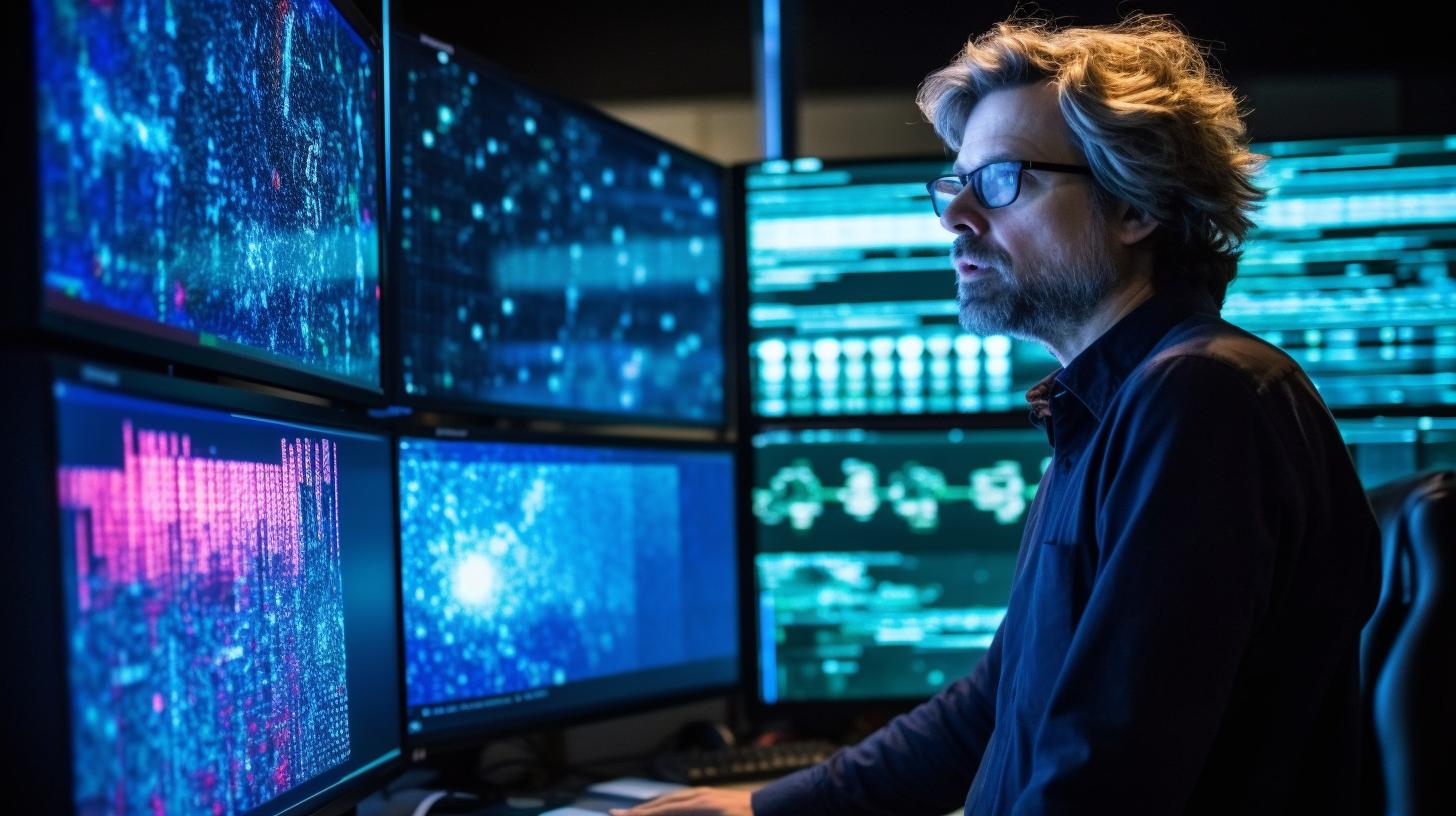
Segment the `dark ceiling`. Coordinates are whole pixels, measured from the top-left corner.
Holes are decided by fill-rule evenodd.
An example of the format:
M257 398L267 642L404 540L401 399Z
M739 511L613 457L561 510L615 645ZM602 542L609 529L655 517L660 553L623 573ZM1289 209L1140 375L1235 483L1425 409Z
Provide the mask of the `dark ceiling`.
M397 21L470 50L552 90L577 98L614 100L711 95L746 95L752 93L752 0L698 2L631 0L616 2L446 2L442 0L394 0L391 10ZM1211 43L1216 57L1233 83L1267 76L1312 77L1328 74L1383 72L1410 78L1453 77L1451 10L1418 13L1392 3L1385 15L1369 2L1345 13L1330 3L1229 0L1225 2L1077 2L1049 4L1043 9L1078 23L1107 23L1132 10L1172 13L1192 35ZM912 89L927 72L945 63L967 39L1013 12L1014 2L979 3L906 0L799 0L802 18L803 86L808 93ZM381 0L360 0L364 13L379 22Z

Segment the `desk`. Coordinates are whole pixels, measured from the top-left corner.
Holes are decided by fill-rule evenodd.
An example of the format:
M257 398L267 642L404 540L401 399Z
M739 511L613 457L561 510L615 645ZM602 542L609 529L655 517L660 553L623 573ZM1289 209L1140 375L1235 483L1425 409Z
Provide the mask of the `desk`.
M359 805L357 816L410 816L417 805L430 791L416 786L429 779L429 772L409 771L387 789L393 792L387 800L380 792L370 796ZM732 790L754 791L768 782L759 781L718 786ZM963 816L963 810L957 809L946 816ZM492 814L507 812L499 810L484 811ZM521 814L533 812L528 810L517 810Z

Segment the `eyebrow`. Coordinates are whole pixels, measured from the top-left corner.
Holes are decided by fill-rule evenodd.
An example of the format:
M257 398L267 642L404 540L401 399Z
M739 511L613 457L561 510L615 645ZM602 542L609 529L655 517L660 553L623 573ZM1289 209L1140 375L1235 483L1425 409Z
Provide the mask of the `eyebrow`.
M1010 153L1002 152L997 152L983 158L980 163L970 169L977 169L991 163L1006 161L1013 161L1018 159ZM957 175L967 175L970 171L961 169L965 166L958 161L952 165L952 172Z

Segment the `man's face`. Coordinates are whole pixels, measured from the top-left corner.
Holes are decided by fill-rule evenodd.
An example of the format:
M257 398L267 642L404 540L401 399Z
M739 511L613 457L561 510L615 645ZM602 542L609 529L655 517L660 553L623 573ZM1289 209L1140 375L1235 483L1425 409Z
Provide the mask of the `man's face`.
M1009 206L984 208L968 188L944 209L941 224L957 236L951 251L957 274L957 299L963 328L978 334L1005 333L1028 339L1055 342L1085 323L1117 284L1118 273L1106 217L1095 208L1089 176L1028 169L1021 174L1020 194ZM1046 83L996 91L982 98L970 112L954 172L965 174L995 160L1029 160L1086 166L1085 161L1072 145L1071 135L1057 107L1055 90Z

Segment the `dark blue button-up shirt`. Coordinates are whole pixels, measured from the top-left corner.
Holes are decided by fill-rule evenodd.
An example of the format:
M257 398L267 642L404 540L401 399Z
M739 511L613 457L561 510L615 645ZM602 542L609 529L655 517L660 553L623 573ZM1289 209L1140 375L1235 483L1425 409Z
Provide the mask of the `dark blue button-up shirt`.
M1360 631L1379 594L1378 529L1339 433L1310 381L1287 354L1220 319L1212 303L1193 296L1154 295L1033 392L1055 454L1028 515L1008 613L987 654L968 677L824 764L774 782L753 795L754 814L940 814L963 802L968 816L999 814L1354 813L1359 772L1358 646Z

